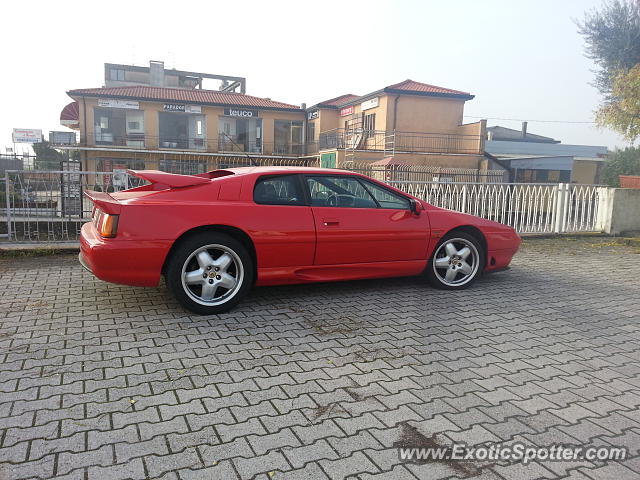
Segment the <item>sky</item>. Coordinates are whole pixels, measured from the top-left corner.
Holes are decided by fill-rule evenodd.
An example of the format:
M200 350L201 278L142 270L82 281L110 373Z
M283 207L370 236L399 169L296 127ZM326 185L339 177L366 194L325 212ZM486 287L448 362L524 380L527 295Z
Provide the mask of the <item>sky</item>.
M596 128L591 122L601 97L591 84L595 65L584 56L584 40L577 32L575 20L583 18L585 11L602 7L602 0L535 0L379 1L219 1L85 1L68 0L64 2L3 0L0 4L0 52L4 69L0 94L0 154L10 145L12 128L41 128L44 132L67 129L59 125L59 113L70 100L66 90L103 86L105 63L148 65L148 60L163 60L167 68L247 77L247 93L293 104L312 104L346 93L365 94L409 78L418 81L469 92L476 96L465 105L465 124L488 117L488 124L520 129L521 120L528 120L528 132L549 136L567 143L624 147L627 143L613 131Z

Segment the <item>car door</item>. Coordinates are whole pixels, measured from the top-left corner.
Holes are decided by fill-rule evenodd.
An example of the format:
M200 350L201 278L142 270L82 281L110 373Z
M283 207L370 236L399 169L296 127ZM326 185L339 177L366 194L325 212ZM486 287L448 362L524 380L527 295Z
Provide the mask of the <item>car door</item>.
M258 205L249 212L244 212L246 225L250 225L249 233L254 242L259 262L258 269L304 266L313 265L316 237L313 217L311 209L307 203L301 176L296 174L263 175L257 178L253 187L253 201Z
M417 260L426 258L429 234L429 224L426 212L417 215L411 212L409 198L401 195L374 182L348 175L307 175L305 177L316 229L316 249L314 265L326 265Z

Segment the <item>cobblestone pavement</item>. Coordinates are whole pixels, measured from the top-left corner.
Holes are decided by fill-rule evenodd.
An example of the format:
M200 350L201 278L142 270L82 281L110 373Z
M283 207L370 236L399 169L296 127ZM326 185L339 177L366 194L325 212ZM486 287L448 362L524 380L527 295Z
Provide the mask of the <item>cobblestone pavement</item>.
M146 289L105 284L84 272L73 255L0 259L0 479L270 479L415 479L456 477L495 478L637 478L640 474L640 255L631 247L614 247L594 238L588 240L527 240L509 272L487 276L467 292L436 292L417 278L256 289L234 312L218 317L188 316L167 295L166 288ZM521 441L531 445L571 444L628 446L631 458L621 462L497 463L400 462L396 446L412 441L441 444Z

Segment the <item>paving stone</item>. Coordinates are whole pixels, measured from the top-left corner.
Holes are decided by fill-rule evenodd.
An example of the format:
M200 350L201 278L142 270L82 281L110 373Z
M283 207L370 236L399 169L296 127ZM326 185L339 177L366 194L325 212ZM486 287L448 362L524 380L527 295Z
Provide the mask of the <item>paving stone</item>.
M179 471L180 479L183 480L199 480L203 479L218 480L231 480L236 479L240 480L240 477L236 473L230 461L225 461L223 462L218 462L214 465L198 469L184 469Z
M167 472L179 470L185 468L191 469L203 466L195 448L189 448L179 453L162 455L163 456L152 455L145 457L145 462L147 466L148 474L150 478L157 478L161 475Z
M177 480L208 478L272 480L340 478L378 479L459 478L461 474L444 463L401 464L394 445L403 440L405 422L427 438L434 434L469 443L519 441L538 446L560 443L628 446L632 457L621 463L560 462L528 465L500 463L479 473L478 480L522 478L620 479L640 476L640 321L635 300L640 286L640 262L629 264L623 281L609 266L631 247L594 247L594 239L526 240L510 272L484 277L473 289L457 292L456 309L449 308L451 293L429 289L413 278L257 289L234 310L222 316L191 316L166 297L166 287L143 289L104 283L83 272L74 255L0 259L0 349L11 348L0 362L0 477L48 480L132 479ZM45 308L27 307L36 268L53 280L38 291ZM345 333L329 333L334 326L350 329Z
M363 473L378 473L379 469L361 452L355 452L352 456L335 460L323 460L319 461L320 465L330 478L344 478L347 476L358 472Z
M79 468L93 466L110 466L113 462L113 446L105 445L96 450L92 450L76 453L63 452L58 455L57 468L57 472L62 475L68 473L73 470Z
M165 437L159 435L149 440L130 443L119 443L115 445L115 449L116 459L118 463L123 463L128 461L133 458L142 457L146 457L150 455L164 455L169 453L167 445L167 441Z
M251 458L239 458L232 460L241 478L253 478L256 474L263 473L288 470L291 469L283 454L278 451L273 451L267 454L255 456Z
M88 479L91 480L119 479L126 479L141 480L147 478L144 469L142 459L138 458L123 464L118 464L106 467L93 466L88 468Z

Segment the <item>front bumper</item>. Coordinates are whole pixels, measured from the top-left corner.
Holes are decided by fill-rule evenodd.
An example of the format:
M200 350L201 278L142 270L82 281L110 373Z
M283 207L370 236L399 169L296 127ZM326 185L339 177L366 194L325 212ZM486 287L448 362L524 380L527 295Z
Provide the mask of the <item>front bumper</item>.
M503 270L508 267L513 257L518 251L521 241L520 237L512 229L491 233L487 235L488 250L487 255L485 272L490 272Z

